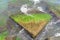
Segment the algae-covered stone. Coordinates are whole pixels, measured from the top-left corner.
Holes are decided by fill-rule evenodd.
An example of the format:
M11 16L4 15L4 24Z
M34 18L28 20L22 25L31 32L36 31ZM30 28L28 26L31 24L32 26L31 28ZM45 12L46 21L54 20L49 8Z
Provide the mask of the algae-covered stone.
M17 23L20 25L31 34L32 37L36 37L38 34L38 33L42 31L42 30L48 22L49 20L50 22L51 17L52 19L51 15L50 15L46 13L45 14L41 13L37 13L33 14L34 13L31 14L33 17L25 15L26 14L22 14L12 15L11 18L12 19Z

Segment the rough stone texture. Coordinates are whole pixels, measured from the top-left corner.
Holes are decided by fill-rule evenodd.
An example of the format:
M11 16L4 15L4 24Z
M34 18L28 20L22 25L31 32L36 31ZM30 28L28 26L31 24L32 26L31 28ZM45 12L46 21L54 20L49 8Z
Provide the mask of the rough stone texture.
M60 40L60 36L58 37L51 37L47 39L49 40Z
M6 27L7 26L0 26L0 33L1 33L7 30Z
M5 40L16 40L16 36L14 35L10 35L6 37Z
M7 28L10 34L15 34L19 32L22 28L22 27L13 21L14 20L8 19L7 24Z
M31 38L31 37L24 29L23 31L17 34L17 37L21 38L21 40L33 40L33 38Z

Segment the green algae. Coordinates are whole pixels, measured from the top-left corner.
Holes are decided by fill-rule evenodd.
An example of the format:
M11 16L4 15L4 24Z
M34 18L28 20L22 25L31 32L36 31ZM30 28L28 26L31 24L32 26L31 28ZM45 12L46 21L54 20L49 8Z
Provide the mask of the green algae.
M16 21L16 22L21 22L22 21L22 22L30 22L31 21L39 22L40 20L46 20L46 21L50 20L52 17L50 14L44 13L44 14L43 13L35 13L35 14L32 14L32 16L29 16L24 14L17 14L17 15L14 15L10 17L12 18L14 21ZM33 17L32 17L33 16Z

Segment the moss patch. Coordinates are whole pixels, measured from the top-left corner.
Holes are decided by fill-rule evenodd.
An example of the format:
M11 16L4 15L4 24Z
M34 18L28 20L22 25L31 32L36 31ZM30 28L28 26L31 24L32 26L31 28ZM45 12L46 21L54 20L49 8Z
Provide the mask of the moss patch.
M5 39L8 34L8 32L6 31L1 33L0 34L0 40L5 40Z
M38 13L40 14L35 13L37 14L32 14L33 17L22 14L19 14L11 16L12 19L14 19L14 21L18 22L22 21L20 22L28 22L32 21L39 22L41 20L47 20L47 21L51 19L51 15L44 13L46 14Z

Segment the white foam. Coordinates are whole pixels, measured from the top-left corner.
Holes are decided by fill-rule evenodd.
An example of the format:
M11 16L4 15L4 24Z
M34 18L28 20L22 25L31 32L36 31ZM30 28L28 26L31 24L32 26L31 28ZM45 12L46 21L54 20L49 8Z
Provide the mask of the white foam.
M33 0L34 4L35 5L41 1L38 0Z
M60 36L60 33L57 33L53 36L58 37Z
M26 14L28 10L27 8L27 4L25 4L21 6L20 11Z
M45 12L43 8L41 7L37 7L38 10L42 12Z
M28 8L27 4L25 4L21 6L20 11L28 16L32 16L33 18L33 15L29 14L28 13L29 10L30 12L31 8Z

